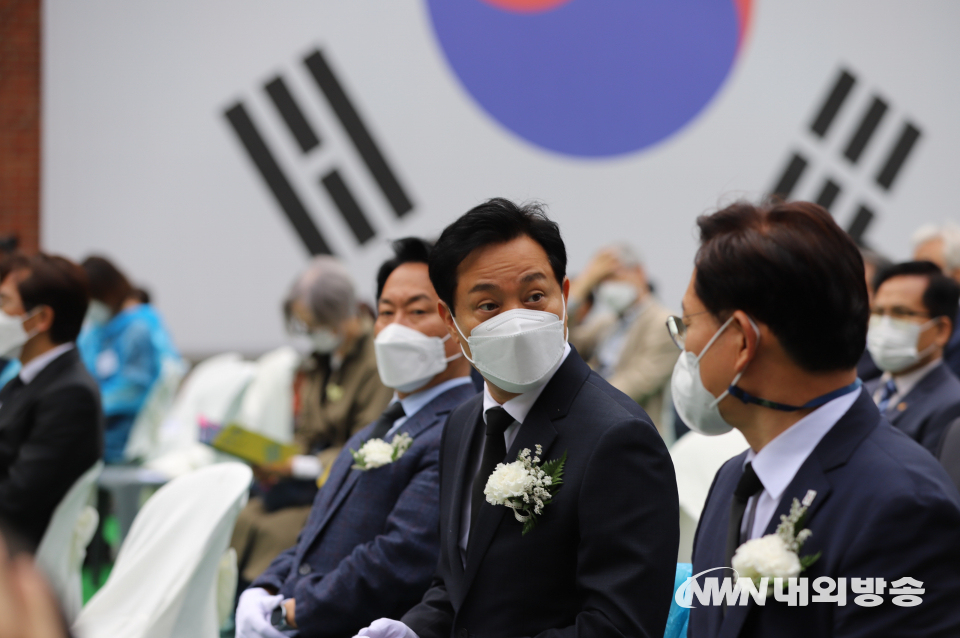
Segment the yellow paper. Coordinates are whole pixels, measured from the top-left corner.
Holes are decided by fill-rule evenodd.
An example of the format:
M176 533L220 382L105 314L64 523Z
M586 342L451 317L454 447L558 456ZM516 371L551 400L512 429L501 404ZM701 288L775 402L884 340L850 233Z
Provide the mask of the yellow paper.
M250 431L237 424L228 424L216 437L210 445L216 449L232 455L254 465L265 465L283 461L299 453L298 447L294 445L283 444L256 433Z

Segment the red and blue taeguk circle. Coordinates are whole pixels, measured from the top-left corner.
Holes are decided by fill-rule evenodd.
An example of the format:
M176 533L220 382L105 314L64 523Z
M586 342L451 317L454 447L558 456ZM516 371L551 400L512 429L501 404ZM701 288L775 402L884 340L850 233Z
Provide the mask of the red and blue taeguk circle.
M720 88L733 65L751 13L751 0L427 0L435 32L452 68L469 93L491 116L517 135L543 148L573 156L602 157L634 152L661 141L687 124L703 109Z

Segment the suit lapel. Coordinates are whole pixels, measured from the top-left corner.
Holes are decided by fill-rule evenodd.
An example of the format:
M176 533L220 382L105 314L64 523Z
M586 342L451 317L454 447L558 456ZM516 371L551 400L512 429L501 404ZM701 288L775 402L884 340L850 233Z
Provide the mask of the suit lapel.
M557 431L552 422L566 416L580 388L590 374L590 369L573 348L567 358L548 383L528 414L507 454L505 461L514 461L521 450L528 447L533 453L537 444L541 445L543 452L541 458L544 462L554 457L549 455L550 449L557 436ZM481 564L484 556L508 508L501 506L493 506L486 502L481 505L476 523L472 528L468 544L467 561L461 593L461 601L465 598ZM521 524L517 521L516 534L521 535Z
M828 499L833 489L827 475L831 470L844 464L863 440L879 424L880 416L870 395L863 389L856 402L819 443L782 494L777 508L764 531L764 535L773 534L781 521L781 516L788 514L794 498L802 502L811 489L816 493L807 511L805 527L811 530L816 538L818 520L814 519L818 511ZM718 638L731 638L738 636L744 622L755 603L751 598L748 605L730 607L721 624Z

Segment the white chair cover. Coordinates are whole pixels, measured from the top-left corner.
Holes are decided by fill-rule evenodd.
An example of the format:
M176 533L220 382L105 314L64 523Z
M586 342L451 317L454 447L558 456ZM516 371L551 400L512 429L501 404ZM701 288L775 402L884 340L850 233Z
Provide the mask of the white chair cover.
M173 478L216 462L217 456L212 449L199 442L199 418L203 417L216 423L225 423L234 419L240 407L244 392L256 374L256 363L245 361L236 353L225 353L207 359L197 365L185 379L169 416L160 429L160 453L144 465Z
M749 446L739 430L735 430L720 436L706 436L693 432L686 433L671 447L670 452L676 472L680 507L680 545L678 553L678 562L690 562L695 530L715 474L726 461L745 450Z
M126 461L145 460L156 457L160 450L160 427L169 414L173 406L177 391L188 369L187 364L181 360L166 356L161 364L159 375L132 427L124 453Z
M293 384L300 357L294 348L284 346L264 354L256 363L256 374L244 393L237 420L244 427L282 443L293 443Z
M224 463L198 470L175 480L163 487L145 504L121 548L108 581L84 608L72 628L80 638L216 638L219 634L218 609L218 586L221 558L226 550L237 515L245 504L252 473L247 466L237 463Z
M81 569L86 553L86 548L95 533L99 519L97 509L93 505L97 480L103 468L103 461L98 461L77 480L56 508L36 553L36 560L60 600L67 619L71 621L78 615L82 606L82 584Z

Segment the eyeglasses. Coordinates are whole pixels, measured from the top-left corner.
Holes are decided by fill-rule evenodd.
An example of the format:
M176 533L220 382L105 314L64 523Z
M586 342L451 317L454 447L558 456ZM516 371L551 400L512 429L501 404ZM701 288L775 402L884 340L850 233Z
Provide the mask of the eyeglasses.
M687 328L683 321L683 318L676 316L669 316L666 321L666 326L671 337L676 346L681 350L685 350L685 343ZM702 311L685 315L687 318L708 312L707 310Z
M926 312L915 311L907 308L897 306L892 308L886 308L876 307L871 309L871 316L880 318L888 316L896 320L909 320L915 318L929 318L930 314Z

